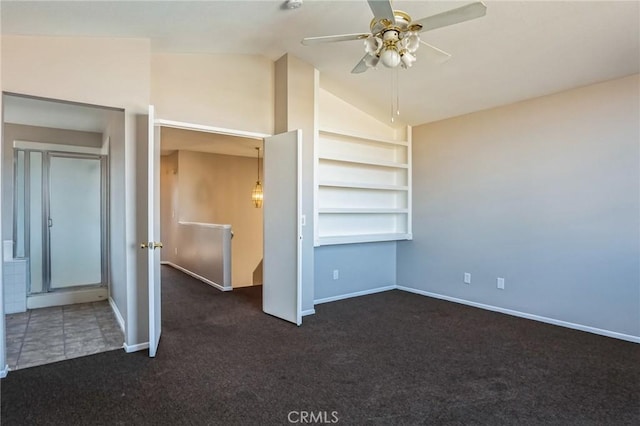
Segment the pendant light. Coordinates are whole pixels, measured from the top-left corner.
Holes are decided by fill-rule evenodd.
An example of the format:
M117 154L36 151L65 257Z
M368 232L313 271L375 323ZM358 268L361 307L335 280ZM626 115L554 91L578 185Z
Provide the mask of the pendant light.
M252 191L252 200L255 207L258 208L262 207L263 201L263 189L260 180L260 148L256 146L257 154L257 180L255 185Z

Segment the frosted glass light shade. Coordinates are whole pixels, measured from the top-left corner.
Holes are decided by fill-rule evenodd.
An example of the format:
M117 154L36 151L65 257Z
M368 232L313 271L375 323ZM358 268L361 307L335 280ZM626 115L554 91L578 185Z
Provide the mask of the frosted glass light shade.
M382 45L382 41L380 38L373 36L369 36L369 37L365 39L364 43L365 47L365 52L372 56L378 55L377 54L380 49Z
M420 43L420 39L418 33L414 32L411 32L406 38L405 36L406 43L406 48L409 52L414 53L416 52L419 47Z
M252 203L253 201L255 207L258 208L262 207L263 201L263 190L260 181L257 181L252 191Z
M416 60L415 56L408 52L404 52L401 58L403 68L407 68L411 67Z
M401 60L399 52L393 48L389 49L385 49L381 54L380 59L384 66L391 68L397 67Z

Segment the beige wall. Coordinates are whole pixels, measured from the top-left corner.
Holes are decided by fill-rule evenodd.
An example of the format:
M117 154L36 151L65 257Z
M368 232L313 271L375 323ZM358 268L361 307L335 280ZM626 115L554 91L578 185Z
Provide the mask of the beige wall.
M163 54L153 54L151 66L152 102L156 107L158 118L267 134L273 134L274 99L273 83L273 62L265 57L246 55Z
M398 243L398 284L433 293L628 336L640 337L640 203L639 198L640 158L640 77L635 75L598 84L416 127L413 136L413 241ZM496 289L496 277L505 277L505 290ZM462 284L465 271L472 274L472 285Z
M176 259L177 239L176 233L177 229L178 199L178 178L179 174L178 167L178 153L177 151L169 155L161 155L160 184L160 202L161 238L164 246L161 252L161 260L174 263Z
M320 87L319 94L319 107L318 122L320 127L376 138L396 140L407 140L406 133L406 126L392 126L390 122L383 122L351 105L334 94Z
M145 111L149 103L150 42L144 39L60 37L14 36L3 36L2 41L3 90L11 92L113 107L124 107Z
M150 97L150 42L146 39L20 36L3 36L2 41L2 89L11 92L125 109L124 131L121 138L113 138L110 145L111 171L110 201L111 205L111 288L112 296L127 324L125 340L128 345L142 344L148 340L146 282L138 276L137 266L140 262L136 231L138 226L145 228L147 223L137 223L135 212L137 190L135 177L137 168L135 115L147 113Z
M162 218L162 234L168 236L170 246L165 252L166 260L171 261L175 250L177 221L231 224L234 235L232 242L232 286L237 287L263 283L254 281L254 272L260 272L262 256L262 209L254 207L251 201L251 193L257 177L257 163L255 158L223 155L186 151L181 151L172 156L164 157L162 162L161 199L167 199L163 203L162 212L168 219ZM173 170L177 170L177 174L172 176Z

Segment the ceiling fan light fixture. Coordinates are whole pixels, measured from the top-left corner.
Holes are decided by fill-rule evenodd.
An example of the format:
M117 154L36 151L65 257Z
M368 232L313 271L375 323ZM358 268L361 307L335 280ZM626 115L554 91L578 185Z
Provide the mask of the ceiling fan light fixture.
M370 55L373 56L377 55L381 48L383 44L382 40L378 37L371 35L364 40L365 52Z
M401 66L406 69L406 68L410 68L416 60L416 57L411 53L407 51L403 51L400 53L401 59Z
M420 38L417 32L410 32L403 40L404 42L407 50L411 53L415 53L418 49L420 45Z
M390 68L394 68L398 66L401 62L401 58L399 53L394 46L393 47L385 48L379 57L381 61L384 66Z

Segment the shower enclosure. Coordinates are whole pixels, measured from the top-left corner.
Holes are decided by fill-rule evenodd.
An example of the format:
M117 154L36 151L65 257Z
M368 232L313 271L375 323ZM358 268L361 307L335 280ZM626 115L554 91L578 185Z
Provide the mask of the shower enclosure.
M15 190L14 199L14 258L29 258L28 296L104 286L107 281L106 245L107 237L106 221L107 201L106 156L86 153L17 148L14 151Z

